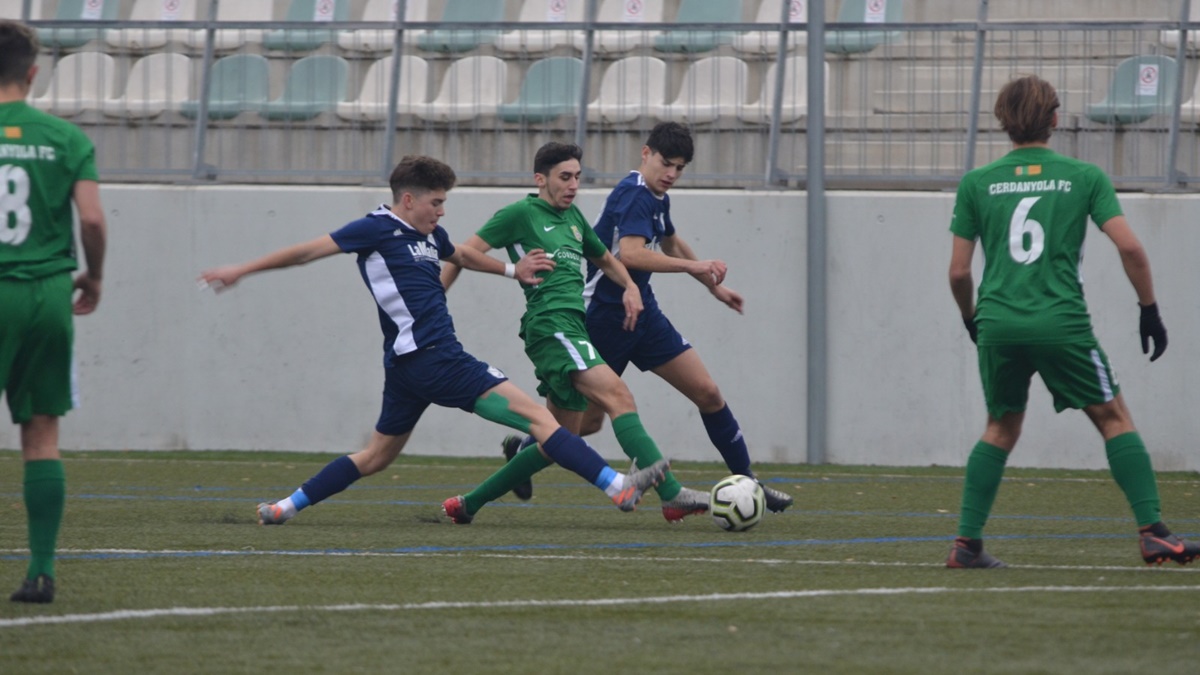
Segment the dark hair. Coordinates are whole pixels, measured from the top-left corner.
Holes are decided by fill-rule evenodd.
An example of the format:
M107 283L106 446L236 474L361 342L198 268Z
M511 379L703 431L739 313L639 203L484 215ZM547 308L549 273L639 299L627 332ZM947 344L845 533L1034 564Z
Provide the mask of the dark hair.
M0 20L0 85L7 85L22 83L35 63L40 46L36 32L25 24L11 20Z
M1012 141L1017 144L1024 144L1048 141L1053 130L1055 112L1060 105L1054 86L1034 74L1013 80L1004 85L998 95L994 109L994 114Z
M536 174L548 175L551 169L561 163L573 159L582 161L582 150L577 145L558 142L549 142L540 147L536 153L534 161L534 170Z
M652 129L645 145L666 159L682 158L686 164L693 160L694 146L690 130L687 126L674 122L661 122Z
M418 196L434 190L451 190L456 182L456 174L450 166L436 159L426 156L409 155L402 158L391 174L389 181L394 201L398 201L405 191Z

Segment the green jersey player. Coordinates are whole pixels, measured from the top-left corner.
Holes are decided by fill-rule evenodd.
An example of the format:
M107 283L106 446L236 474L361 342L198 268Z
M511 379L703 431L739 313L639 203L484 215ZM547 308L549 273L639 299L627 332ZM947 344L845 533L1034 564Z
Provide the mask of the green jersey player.
M0 388L5 394L13 423L20 425L24 478L23 487L31 554L25 581L10 599L17 602L48 603L54 599L55 549L65 503L65 477L58 447L58 418L74 407L73 375L73 313L81 315L94 312L100 297L106 230L99 194L93 144L78 127L30 107L26 102L37 68L35 63L39 47L35 31L19 22L0 20L0 318ZM77 208L87 271L72 277L77 268L72 204ZM73 290L81 292L72 303Z
M1140 331L1144 353L1154 342L1153 362L1167 347L1166 331L1159 316L1147 254L1123 215L1109 178L1097 167L1050 151L1048 141L1057 121L1058 98L1052 85L1034 75L1011 81L1002 88L995 105L996 116L1014 144L1014 150L1000 160L965 174L958 188L951 229L954 236L949 275L951 290L971 339L977 343L979 366L988 415L985 432L970 454L966 468L958 534L946 564L953 568L994 568L1006 565L982 549L982 532L1000 485L1006 461L1021 433L1032 375L1037 372L1052 395L1056 410L1082 409L1103 437L1112 475L1126 496L1139 527L1142 558L1151 565L1170 559L1184 565L1200 555L1200 546L1177 538L1161 521L1159 495L1149 455L1126 407L1109 359L1094 336L1078 270L1089 219L1115 244L1141 307ZM976 302L971 264L977 241L981 245L986 263Z
M643 308L640 290L622 265L599 240L574 202L581 174L581 150L573 145L554 142L542 146L535 155L534 179L539 191L500 210L462 246L484 252L497 248L505 248L511 260L540 253L556 262L553 270L542 272L543 282L536 286L523 285L527 306L521 322L520 334L539 381L538 393L547 398L547 406L563 427L577 434L589 401L610 416L619 445L640 466L649 466L662 459L661 452L640 421L633 396L619 376L604 362L590 341L585 324L583 261L589 261L623 290L624 328L632 331ZM532 442L514 456L508 464L470 493L445 501L446 511L457 522L467 522L483 505L528 482L529 478L549 464ZM682 487L669 472L656 489L663 502L663 515L671 522L708 510L707 493ZM460 271L454 265L443 266L442 281L448 289Z

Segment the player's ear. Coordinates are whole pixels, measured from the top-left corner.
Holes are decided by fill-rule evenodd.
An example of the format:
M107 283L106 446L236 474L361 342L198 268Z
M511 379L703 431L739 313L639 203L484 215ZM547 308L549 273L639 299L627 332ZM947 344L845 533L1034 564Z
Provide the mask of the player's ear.
M38 71L38 64L33 64L30 68L27 75L27 86L31 87L34 80Z

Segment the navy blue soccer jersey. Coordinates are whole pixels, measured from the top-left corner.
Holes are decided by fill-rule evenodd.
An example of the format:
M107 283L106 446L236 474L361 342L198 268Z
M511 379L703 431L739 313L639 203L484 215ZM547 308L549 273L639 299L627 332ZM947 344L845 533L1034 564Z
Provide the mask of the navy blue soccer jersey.
M621 237L638 236L645 238L647 247L657 251L664 237L674 236L675 232L669 213L670 204L668 195L656 196L645 184L643 176L636 170L617 184L608 197L603 210L593 229L596 234L613 255L618 255ZM624 289L607 278L599 268L589 262L587 271L588 279L584 294L590 303L623 305ZM658 306L649 282L652 273L630 269L629 273L641 292L644 307L649 310Z
M453 255L455 248L445 230L439 225L429 236L423 235L392 213L385 204L373 212L331 233L333 240L346 253L355 253L362 277L375 299L384 340L385 359L446 341L457 341L446 301L445 290L440 279L441 260Z

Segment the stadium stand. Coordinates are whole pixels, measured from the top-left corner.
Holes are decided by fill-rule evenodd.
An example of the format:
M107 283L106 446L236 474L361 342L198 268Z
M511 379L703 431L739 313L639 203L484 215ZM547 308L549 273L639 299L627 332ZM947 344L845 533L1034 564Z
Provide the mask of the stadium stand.
M336 42L336 32L327 28L315 28L315 26L335 21L348 21L350 17L350 0L293 0L289 6L284 20L292 23L313 24L314 28L289 28L269 30L264 33L262 42L265 49L292 52L307 52L315 50L325 44Z
M656 51L670 53L701 53L713 51L722 45L731 43L735 34L730 31L708 30L666 30L653 37L653 47ZM679 8L672 22L681 24L690 23L740 23L742 16L742 0L680 0Z
M436 52L449 53L470 52L483 44L490 43L501 33L497 30L463 29L440 28L422 32L417 35L415 43L419 49ZM442 14L438 21L445 23L472 23L505 21L505 0L445 0Z
M381 121L387 118L389 98L394 57L388 56L371 63L364 77L360 93L356 99L340 102L336 105L336 113L341 119L365 121ZM405 102L423 104L428 100L429 64L422 58L414 55L401 55L398 91L398 111Z
M611 124L626 123L650 115L653 106L665 104L667 64L659 58L646 56L632 56L615 61L606 70L600 82L598 95L588 106L589 121Z
M104 41L109 50L142 52L160 49L171 42L182 42L190 31L156 28L130 27L104 30ZM196 0L136 0L131 11L130 20L151 22L170 21L194 21L198 19L198 6Z
M21 18L24 5L24 0L0 0L0 17L19 19ZM41 0L33 0L30 4L30 9L29 20L39 20L42 16L42 4Z
M779 35L777 31L764 30L741 33L733 37L732 45L735 50L750 54L760 54L773 55L779 51ZM757 23L778 25L781 16L783 0L761 0L755 19ZM807 7L806 0L789 0L789 23L807 23ZM807 43L807 32L799 30L789 31L787 44L789 51Z
M645 0L639 3L629 3L624 0L603 0L597 12L597 21L605 23L624 23L660 24L664 22L665 10L663 0ZM641 47L648 43L650 33L646 31L596 30L594 33L593 48L595 52L602 54L624 53ZM578 51L584 51L587 34L574 36L574 45Z
M211 71L207 115L210 120L231 119L244 112L257 111L268 101L270 93L270 67L266 58L257 54L236 54L221 58L214 63ZM194 98L183 102L179 112L190 119L199 115L200 101Z
M808 59L803 55L795 55L787 58L784 63L784 80L782 94L782 103L779 116L780 123L792 123L807 115ZM738 118L745 122L759 124L771 124L774 111L774 92L777 73L777 64L772 61L763 77L761 90L757 103L745 103L738 109ZM825 78L826 102L828 102L829 64L825 63Z
M848 23L870 23L875 24L898 23L903 21L903 0L842 0L837 17L837 22ZM833 53L850 54L869 52L882 45L893 43L901 38L902 33L898 31L872 30L842 30L829 32L826 37L825 51Z
M514 102L500 105L496 113L501 120L508 122L541 123L568 114L575 114L579 107L581 89L584 74L583 61L574 57L551 57L533 63L526 72L521 84L519 95Z
M491 55L479 55L459 58L452 63L443 75L438 92L429 103L401 102L400 110L430 122L447 123L461 122L483 116L493 116L504 98L507 84L508 66L503 60Z
M651 106L652 114L660 120L669 120L689 124L708 124L723 117L733 120L744 105L749 79L749 68L744 60L729 56L716 56L702 58L692 63L682 77L677 97L669 103Z
M322 113L335 111L338 103L347 100L349 65L345 59L335 55L320 54L307 56L296 61L289 70L283 91L279 97L267 102L258 113L266 119L277 121L281 120L294 121L313 119Z
M1180 41L1181 31L1176 29L1161 30L1159 39L1162 45L1172 51L1175 51ZM1200 28L1188 29L1187 36L1186 49L1191 50L1195 50L1200 49ZM1189 7L1188 22L1200 22L1200 2L1194 0Z
M1115 71L1107 94L1102 101L1087 106L1086 117L1093 121L1105 124L1127 125L1143 122L1157 115L1169 113L1175 104L1177 74L1177 65L1174 59L1160 55L1147 55L1127 58L1118 65Z
M232 23L241 22L267 22L273 19L273 0L238 0L234 2L221 2L217 9L216 21ZM219 52L226 52L253 45L261 45L263 37L263 30L253 28L220 28L214 30L214 49ZM204 50L207 34L206 30L195 30L185 40L185 45L190 51L199 52Z
M571 45L578 36L580 31L532 29L522 29L503 33L495 39L494 44L497 50L507 53L543 53L564 45ZM523 0L518 21L531 23L560 22L578 22L584 20L585 3L571 0Z
M58 21L114 21L120 18L120 0L59 0L53 20ZM44 48L76 49L100 37L100 29L65 27L48 27L38 29L38 36ZM19 15L19 11L14 16Z
M356 29L339 31L336 40L339 47L350 52L359 52L374 53L393 50L396 32L392 29ZM398 9L398 0L368 0L364 8L362 20L395 23ZM405 11L405 20L418 22L428 20L428 0L407 0ZM405 42L412 42L411 38L406 31Z
M32 100L34 107L62 116L74 116L88 110L100 110L103 101L115 97L117 66L113 57L102 52L87 51L68 54L57 61L49 77L49 86L43 95Z
M128 118L152 118L166 111L176 109L191 94L193 69L191 61L186 55L175 53L158 53L145 56L134 63L127 76L124 95L104 100L101 108L106 116Z

